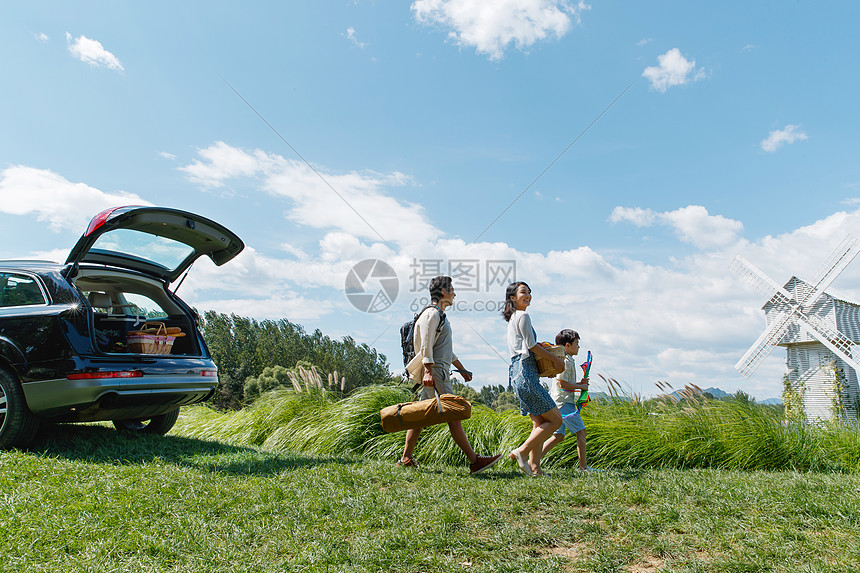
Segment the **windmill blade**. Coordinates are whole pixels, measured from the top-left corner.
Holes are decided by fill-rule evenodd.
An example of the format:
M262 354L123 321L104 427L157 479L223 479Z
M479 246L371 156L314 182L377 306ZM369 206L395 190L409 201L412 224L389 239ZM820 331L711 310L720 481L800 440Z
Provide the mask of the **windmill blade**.
M793 308L791 302L792 295L781 286L776 283L751 263L738 254L733 260L729 267L739 278L760 292L770 297L770 301L780 313L779 317L771 323L736 364L735 368L744 376L749 378L759 365L769 354L786 333L791 325L791 320Z
M792 322L792 309L789 307L785 307L781 315L769 325L745 354L737 363L735 367L744 377L749 378L761 363L771 352L777 343L783 338L790 327Z
M860 363L855 359L854 352L854 343L843 334L831 328L818 318L810 315L807 315L800 311L795 311L799 321L805 324L812 335L850 366L860 375Z
M776 293L780 293L789 301L793 296L781 286L776 283L751 263L740 255L736 255L728 268L737 275L742 280L759 292L769 297L773 297Z
M849 233L831 255L821 265L813 276L815 277L810 282L812 289L800 301L800 306L808 306L816 301L855 257L860 253L860 241Z

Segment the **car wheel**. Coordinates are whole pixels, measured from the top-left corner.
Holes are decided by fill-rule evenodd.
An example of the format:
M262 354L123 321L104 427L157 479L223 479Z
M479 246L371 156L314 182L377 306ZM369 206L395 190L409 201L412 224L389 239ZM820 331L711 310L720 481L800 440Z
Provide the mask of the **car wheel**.
M7 371L0 369L0 449L23 448L29 445L35 437L39 426L39 419L29 410L19 381Z
M153 417L148 420L113 420L113 424L119 431L160 435L166 434L175 424L179 416L179 408L170 412Z

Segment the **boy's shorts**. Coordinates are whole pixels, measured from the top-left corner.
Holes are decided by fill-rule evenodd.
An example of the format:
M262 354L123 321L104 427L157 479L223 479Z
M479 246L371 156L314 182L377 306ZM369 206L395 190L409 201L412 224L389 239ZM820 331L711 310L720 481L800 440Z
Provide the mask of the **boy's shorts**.
M564 436L567 429L574 435L578 432L585 429L584 423L575 405L568 403L564 403L559 409L562 415L563 424L553 433Z

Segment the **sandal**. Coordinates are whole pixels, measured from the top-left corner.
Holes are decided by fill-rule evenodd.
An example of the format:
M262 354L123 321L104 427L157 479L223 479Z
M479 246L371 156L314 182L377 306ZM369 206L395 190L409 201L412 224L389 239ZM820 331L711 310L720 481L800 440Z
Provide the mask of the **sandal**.
M402 458L396 463L396 467L411 467L416 469L420 469L419 464L412 458L407 458L405 462Z

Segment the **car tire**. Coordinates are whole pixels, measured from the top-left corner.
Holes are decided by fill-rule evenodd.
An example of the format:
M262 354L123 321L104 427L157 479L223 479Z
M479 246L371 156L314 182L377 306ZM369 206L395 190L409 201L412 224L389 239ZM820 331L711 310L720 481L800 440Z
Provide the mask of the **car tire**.
M24 448L31 444L37 433L40 421L28 408L21 386L16 377L4 369L0 369L0 449Z
M155 416L148 420L113 420L113 424L119 431L124 432L149 434L158 435L164 435L173 428L179 416L179 407L174 410L167 413Z

